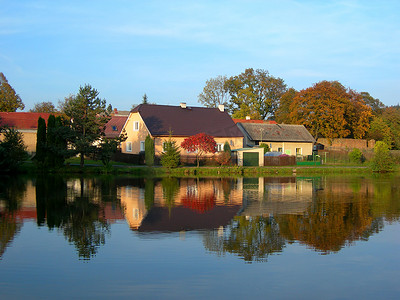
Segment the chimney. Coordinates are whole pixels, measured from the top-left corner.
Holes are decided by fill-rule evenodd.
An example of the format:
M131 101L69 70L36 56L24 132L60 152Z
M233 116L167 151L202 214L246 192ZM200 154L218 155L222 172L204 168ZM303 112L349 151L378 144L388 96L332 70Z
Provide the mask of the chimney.
M246 120L250 120L252 118L250 116L246 116Z
M118 112L117 108L114 108L114 114L118 114Z
M186 103L185 102L181 102L180 105L181 108L186 109Z
M224 105L222 104L221 103L218 107L221 112L224 112Z

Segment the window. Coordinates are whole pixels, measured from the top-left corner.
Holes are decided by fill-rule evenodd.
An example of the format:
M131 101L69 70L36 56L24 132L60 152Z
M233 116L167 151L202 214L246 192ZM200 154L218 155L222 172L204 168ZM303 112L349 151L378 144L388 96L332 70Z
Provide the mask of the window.
M117 126L112 126L112 130L115 131L117 131Z
M278 147L278 152L283 152L283 148L282 147Z
M126 142L126 152L132 152L132 142Z
M224 145L225 144L217 143L217 152L219 152L223 151Z
M137 121L135 121L133 125L133 131L139 131L139 122Z
M140 141L140 151L145 151L145 142L144 141Z
M302 148L296 148L296 155L302 155Z

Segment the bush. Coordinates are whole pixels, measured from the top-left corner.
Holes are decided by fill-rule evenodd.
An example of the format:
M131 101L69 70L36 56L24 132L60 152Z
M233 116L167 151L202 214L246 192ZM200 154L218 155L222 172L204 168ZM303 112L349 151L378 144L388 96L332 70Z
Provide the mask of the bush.
M363 154L360 149L356 148L354 148L349 154L349 158L351 162L356 163L363 163L365 160L365 158Z
M270 146L269 148L268 144L264 143L261 143L260 145L259 143L259 147L264 148L264 154L268 152L270 152Z
M147 166L153 166L154 164L155 153L154 144L154 140L148 134L145 140L145 162Z
M394 163L392 158L390 154L389 148L387 144L381 141L377 141L375 145L374 150L374 155L371 162L371 167L374 172L388 172L393 170Z
M163 167L166 167L170 169L172 168L176 168L179 164L180 160L180 155L179 146L177 146L175 141L173 141L170 136L169 140L164 143L164 151L162 154L161 159L161 163Z
M11 172L15 171L18 167L24 160L28 159L28 155L26 151L25 152L26 147L25 146L22 138L22 134L16 130L11 128L6 128L1 130L4 135L4 139L0 143L0 172Z

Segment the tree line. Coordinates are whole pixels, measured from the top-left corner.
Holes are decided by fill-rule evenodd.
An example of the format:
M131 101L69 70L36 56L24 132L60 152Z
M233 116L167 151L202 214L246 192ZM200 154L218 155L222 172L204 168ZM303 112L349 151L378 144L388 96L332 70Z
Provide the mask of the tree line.
M249 68L237 76L219 76L207 80L202 92L198 96L198 102L207 107L217 107L222 103L233 118L245 119L248 115L251 119L261 120L270 119L280 123L304 125L316 139L323 137L331 140L337 138L373 139L377 141L383 141L393 149L400 149L400 105L387 107L378 99L374 98L367 92L358 92L341 84L337 81L321 81L299 91L293 88L288 88L282 78L272 76L267 70Z

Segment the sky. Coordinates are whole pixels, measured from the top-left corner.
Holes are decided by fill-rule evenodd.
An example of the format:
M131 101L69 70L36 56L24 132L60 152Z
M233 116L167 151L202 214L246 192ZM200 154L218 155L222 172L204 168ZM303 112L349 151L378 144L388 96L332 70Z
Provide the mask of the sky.
M100 92L99 96L119 110L129 110L135 104L140 104L145 93L151 103L174 105L184 102L192 106L201 106L197 100L207 80L221 75L234 76L244 72L246 68L267 70L272 76L282 78L288 86L298 90L305 89L322 80L337 80L345 86L360 92L368 92L388 106L400 104L400 0L355 1L281 0L180 1L92 0L16 0L0 0L0 70L21 98L27 111L39 102L50 101L56 105L66 97L78 93L79 87L89 84Z

